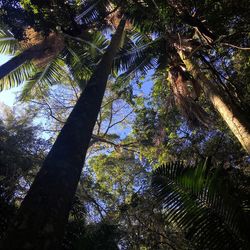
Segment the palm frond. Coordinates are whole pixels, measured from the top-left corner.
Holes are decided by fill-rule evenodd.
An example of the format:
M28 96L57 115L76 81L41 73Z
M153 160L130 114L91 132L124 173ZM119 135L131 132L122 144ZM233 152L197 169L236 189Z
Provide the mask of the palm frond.
M69 72L81 89L83 89L86 83L90 78L94 69L98 63L108 45L108 41L105 37L101 32L95 32L93 35L92 33L90 41L86 41L81 43L82 44L77 43L73 40L70 41L67 47L67 50L65 54L65 59L67 66Z
M0 91L14 87L17 87L32 76L36 70L34 65L30 62L26 62L7 75L1 79L0 80Z
M80 13L82 14L80 14L76 17L76 21L80 21L80 20L91 12L96 6L101 1L99 0L97 1L96 1L92 3L85 7L85 9Z
M206 164L200 164L195 167L190 166L185 167L183 163L177 162L175 163L165 164L154 171L152 181L152 188L162 209L165 214L166 221L173 223L186 232L186 237L193 242L197 249L243 249L248 243L242 239L245 239L244 224L244 214L239 205L230 194L225 191L221 192L223 186L220 179L216 173L210 174Z
M104 54L104 50L98 46L98 45L94 43L94 39L93 41L88 41L79 37L69 36L71 35L65 34L63 35L67 38L69 38L75 40L84 44L84 45L88 45L90 48L92 53L94 49L95 52L95 50L102 54Z
M66 59L68 71L69 71L74 80L78 85L81 89L83 89L86 83L90 78L92 74L94 65L93 61L86 51L75 51L74 48L68 48L68 51Z
M96 22L97 22L100 17L105 17L107 16L109 7L111 3L109 0L100 0L96 1L88 1L84 2L87 4L83 4L82 9L82 10L78 16L76 17L76 21L79 23L89 25L87 24L92 24Z
M18 42L14 37L10 31L5 26L1 25L0 26L0 54L14 55L18 47Z
M48 89L51 85L59 84L67 82L67 78L68 74L64 72L66 72L66 66L63 60L60 56L58 56L48 64L48 65L41 69L37 69L36 73L30 78L26 81L21 94L19 98L22 101L26 101L33 97L34 97L38 90L43 92L43 91Z
M129 75L145 75L149 70L157 67L157 48L159 43L161 39L153 40L146 36L136 33L130 38L126 38L127 40L124 47L120 51L116 57L114 63L114 68L117 72L122 70L123 74L122 77L124 76L129 77Z
M109 42L108 41L105 37L101 32L96 32L92 35L91 40L91 45L95 50L95 48L99 48L100 52L101 50L103 54L104 52L104 51L108 46ZM99 51L95 51L95 53L97 52Z

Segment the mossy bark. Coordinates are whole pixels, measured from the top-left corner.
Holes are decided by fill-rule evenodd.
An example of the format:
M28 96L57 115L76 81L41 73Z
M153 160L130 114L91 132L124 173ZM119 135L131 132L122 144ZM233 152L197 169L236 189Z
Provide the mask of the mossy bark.
M184 55L181 51L180 54L188 70L193 76L197 81L199 81L202 86L205 93L210 100L214 107L218 112L221 116L247 153L250 154L250 124L249 120L244 114L233 102L228 100L224 94L219 91L212 81L201 71L198 64Z
M42 167L36 177L27 195L22 203L14 225L9 232L7 238L4 243L3 249L37 249L35 250L59 249L64 232L65 225L67 221L73 198L75 194L94 126L99 112L106 87L107 80L110 73L114 57L120 45L124 28L126 21L122 19L115 34L112 38L111 42L101 61L94 72L85 89L75 106L52 148L45 160Z

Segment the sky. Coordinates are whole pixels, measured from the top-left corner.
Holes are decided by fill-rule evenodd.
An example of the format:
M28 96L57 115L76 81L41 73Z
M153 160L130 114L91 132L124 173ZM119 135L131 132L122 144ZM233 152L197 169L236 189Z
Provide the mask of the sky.
M9 90L4 90L1 92L0 93L0 104L1 106L1 102L2 102L7 105L9 106L13 106L14 102L15 102L15 98L16 94L14 94L18 91L20 91L20 87L15 87L17 88L13 88ZM0 65L1 65L7 61L10 57L9 56L1 55L0 56Z
M6 90L0 91L0 109L3 104L4 104L12 108L15 104L17 93L21 91L22 85L20 85L20 86ZM143 84L141 88L136 88L134 94L141 96L147 97L151 94L150 93L152 86L152 81L150 80L145 79ZM115 126L114 129L116 133L117 128L119 130L119 134L122 138L126 137L131 128L123 128ZM4 63L10 59L10 56L2 55L0 55L0 65L4 64ZM38 118L37 120L36 118L36 123L44 123L44 118ZM152 70L150 73L149 71L149 78L152 76L153 72Z
M21 91L22 85L20 85L20 86L6 90L0 91L0 109L1 111L1 106L4 104L10 107L11 108L13 108L15 104L17 93ZM119 133L121 137L126 137L131 128L123 128L116 126L114 127L115 133L117 129L119 129ZM10 59L10 56L0 55L0 65L4 64L4 63ZM34 121L36 125L39 124L45 124L46 122L46 120L42 117L39 118L39 117L34 120ZM42 137L48 140L49 134L43 133ZM146 93L143 93L147 95L149 91L149 89L147 88L145 88ZM16 106L19 107L20 104Z
M1 92L0 93L0 102L2 102L9 106L13 106L15 102L16 93L20 91L21 90L21 86L13 88L12 88L8 90L4 90ZM152 82L144 82L143 86L141 90L144 96L148 96L152 87ZM5 55L1 55L0 53L0 65L4 64L5 62L9 60L10 57ZM152 73L148 74L151 75Z

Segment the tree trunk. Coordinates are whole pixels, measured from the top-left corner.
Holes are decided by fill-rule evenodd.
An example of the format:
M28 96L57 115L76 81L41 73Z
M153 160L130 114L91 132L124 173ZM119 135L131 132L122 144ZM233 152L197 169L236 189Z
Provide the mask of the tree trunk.
M3 249L37 249L35 250L59 249L63 237L65 225L67 221L73 198L75 194L83 166L88 147L101 105L106 86L107 80L111 70L113 60L121 41L124 28L126 21L122 19L117 29L116 33L112 38L111 42L101 61L97 67L83 92L67 120L51 150L45 160L41 169L37 175L27 195L22 203L16 220L5 241Z
M213 82L201 71L199 65L195 62L187 57L180 51L180 55L184 62L187 68L194 78L198 80L201 84L205 93L208 97L212 103L215 109L219 112L223 119L225 121L232 132L234 134L248 154L250 154L250 123L244 115L242 111L233 103L227 100L226 96L221 93L217 86L215 86Z

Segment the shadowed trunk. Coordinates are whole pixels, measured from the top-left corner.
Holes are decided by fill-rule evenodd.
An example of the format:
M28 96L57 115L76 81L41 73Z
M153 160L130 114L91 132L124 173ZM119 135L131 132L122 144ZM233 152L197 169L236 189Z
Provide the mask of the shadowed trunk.
M225 121L232 132L239 141L248 154L250 154L250 126L249 122L242 111L234 104L227 100L226 96L223 95L214 84L206 75L201 72L199 65L195 62L188 58L180 52L180 56L181 56L186 66L189 71L197 81L199 81L202 86L205 93L212 103L214 107L220 114L224 121Z
M19 210L19 213L12 229L10 230L4 245L3 249L33 249L40 250L51 249L55 250L60 249L61 241L63 237L65 225L67 221L73 198L74 197L83 166L88 147L101 105L106 86L107 80L111 70L113 60L121 42L123 32L126 21L122 19L117 29L116 33L112 38L110 45L104 55L71 113L52 148L45 160Z

